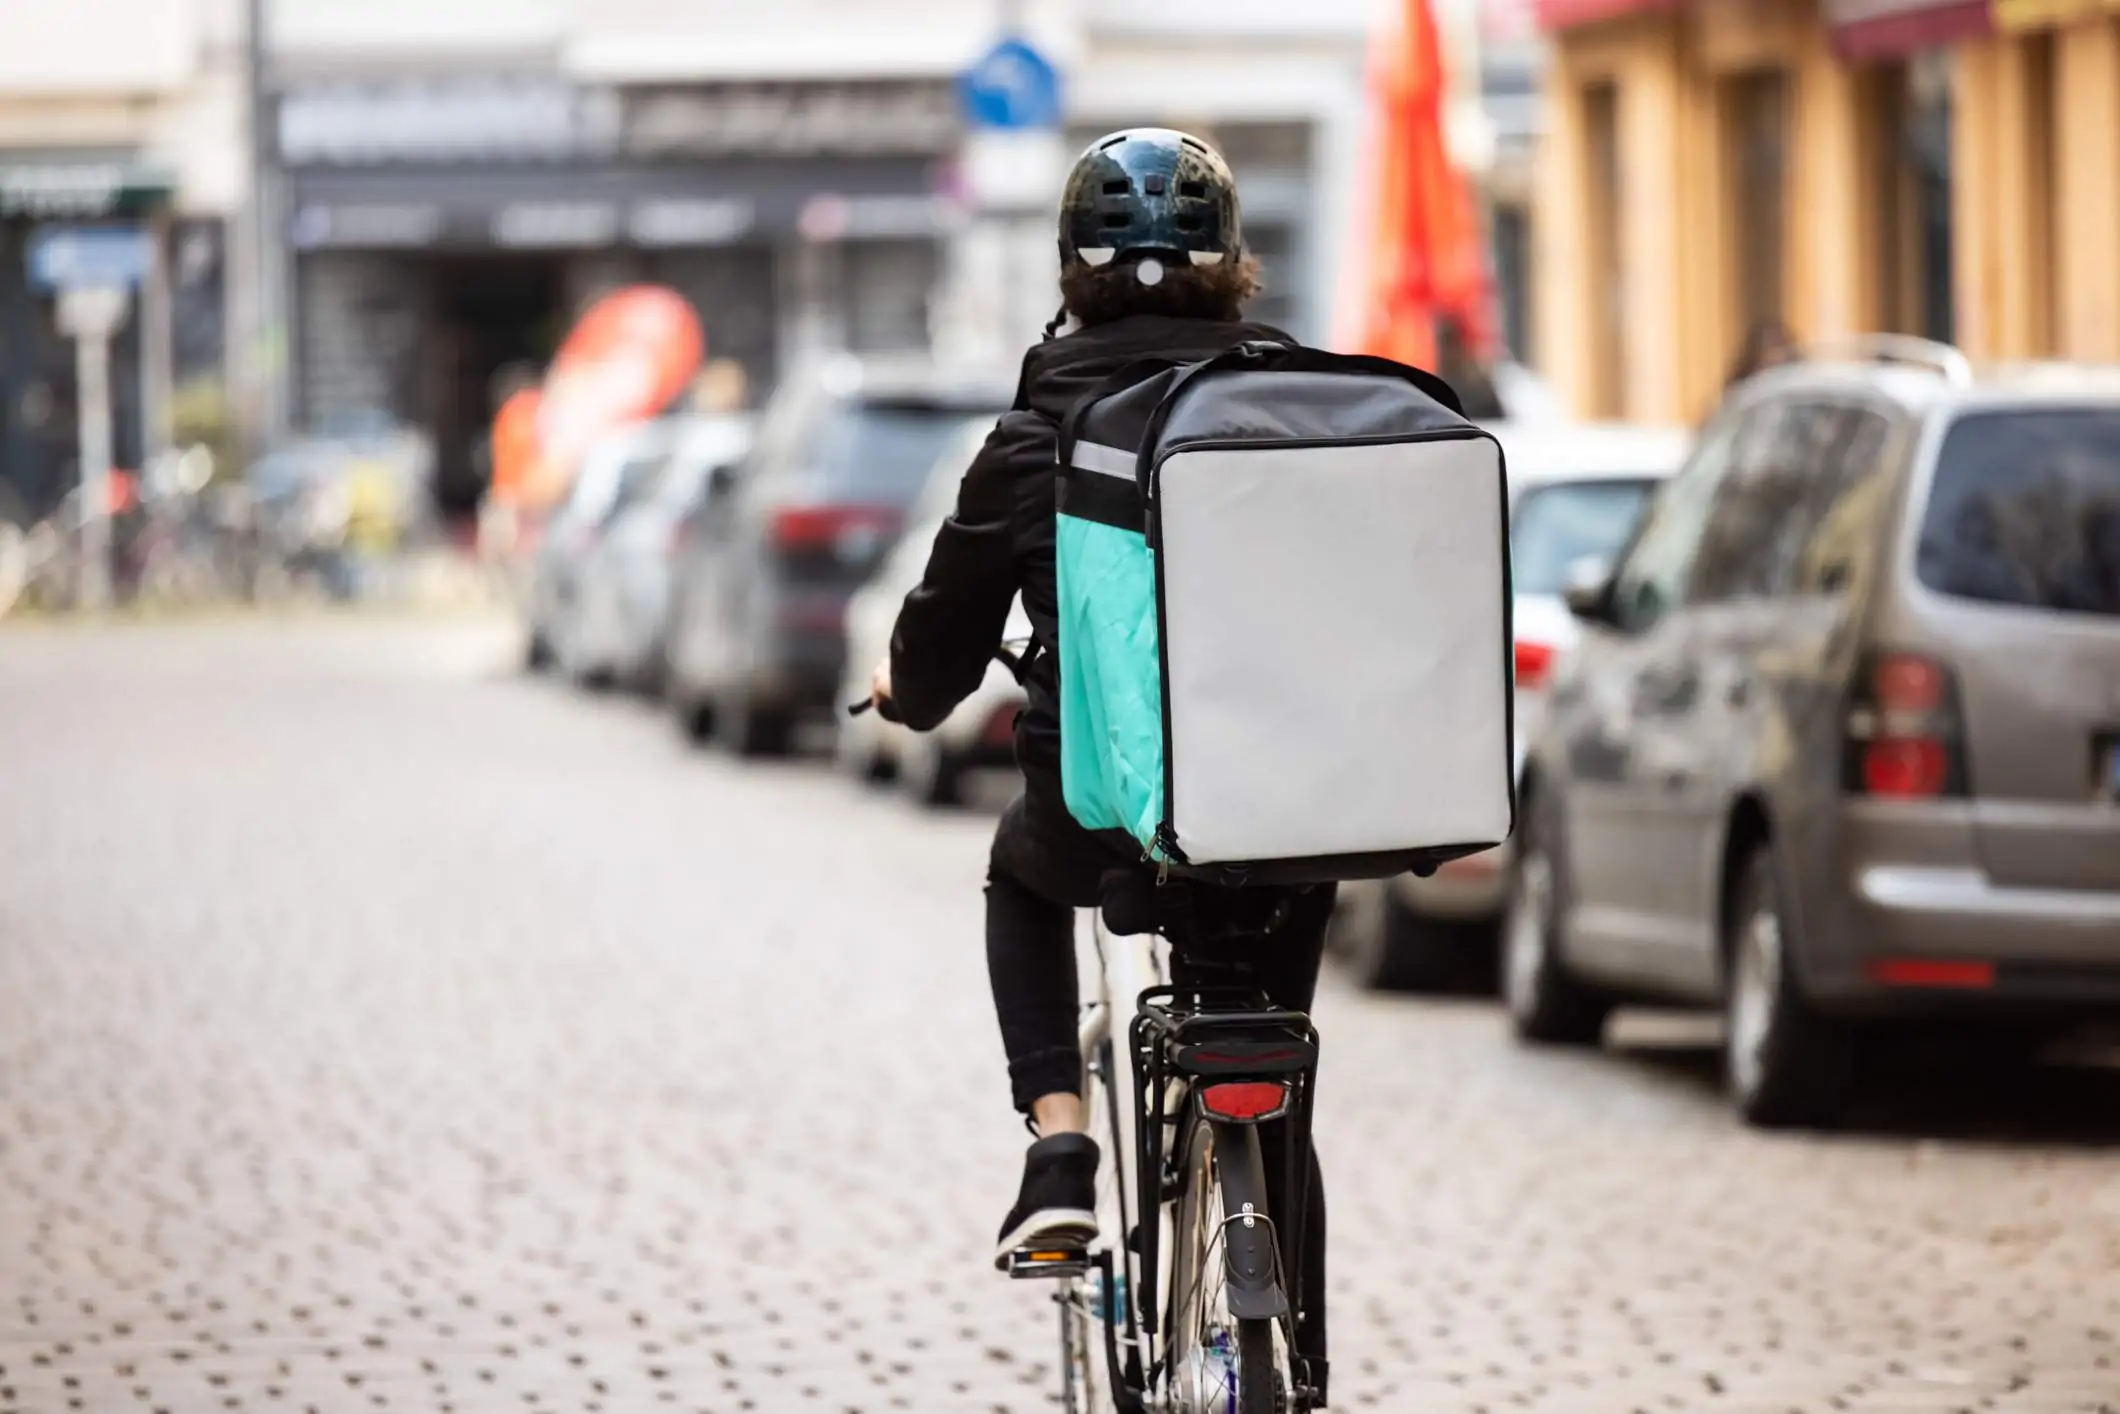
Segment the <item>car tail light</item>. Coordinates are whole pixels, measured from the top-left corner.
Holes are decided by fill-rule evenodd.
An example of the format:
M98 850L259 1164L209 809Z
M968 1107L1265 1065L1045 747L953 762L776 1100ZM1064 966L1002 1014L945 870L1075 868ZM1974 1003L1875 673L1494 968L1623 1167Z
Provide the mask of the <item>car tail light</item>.
M898 515L887 508L855 505L827 505L784 508L775 514L772 523L772 540L783 550L825 550L849 562L867 559L879 549L897 529Z
M1995 982L1995 968L1990 962L1909 958L1888 958L1871 961L1867 970L1871 980L1885 985L1965 990L1984 990L1992 988Z
M1552 645L1531 640L1517 639L1514 645L1514 669L1516 686L1521 689L1538 689L1544 687L1551 673L1556 652Z
M1287 1109L1289 1102L1289 1087L1283 1082L1259 1081L1217 1083L1206 1086L1199 1092L1202 1111L1211 1118L1240 1122L1253 1122L1277 1117Z
M981 741L988 746L1003 747L1013 745L1016 721L1019 713L1019 708L1009 706L997 710L988 717L981 734Z
M1947 666L1925 655L1889 651L1871 657L1859 672L1847 714L1844 786L1853 792L1882 798L1925 799L1968 795L1969 789L1964 757L1962 719L1954 677Z

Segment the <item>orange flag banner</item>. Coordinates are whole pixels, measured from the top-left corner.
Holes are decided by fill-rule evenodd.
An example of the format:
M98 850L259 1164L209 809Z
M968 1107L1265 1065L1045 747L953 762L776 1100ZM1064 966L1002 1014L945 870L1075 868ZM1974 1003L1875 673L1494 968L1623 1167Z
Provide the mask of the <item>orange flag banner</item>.
M1468 183L1449 161L1444 132L1445 79L1440 36L1429 0L1404 0L1404 29L1376 57L1370 83L1379 114L1372 280L1360 350L1422 367L1436 366L1438 319L1449 318L1474 356L1485 362L1500 352L1481 226Z

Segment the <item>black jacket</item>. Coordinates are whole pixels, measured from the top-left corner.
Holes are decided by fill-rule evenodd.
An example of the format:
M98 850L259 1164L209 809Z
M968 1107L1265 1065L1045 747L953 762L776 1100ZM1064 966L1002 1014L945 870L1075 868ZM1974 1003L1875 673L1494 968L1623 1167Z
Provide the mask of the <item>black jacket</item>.
M899 712L914 729L931 730L980 684L1003 634L1011 601L1020 592L1036 645L1027 677L1028 706L1017 724L1016 755L1025 775L1025 795L997 830L994 863L1052 899L1081 906L1095 905L1101 872L1133 861L1072 821L1061 797L1055 558L1055 466L1059 425L1074 403L1132 362L1159 357L1179 364L1207 358L1243 341L1289 337L1260 324L1137 316L1041 342L1026 353L1013 409L1002 416L963 480L955 511L937 535L921 585L909 594L896 623L891 648L893 692Z
M905 722L917 730L932 729L981 683L1005 626L1011 601L1020 591L1038 650L1028 677L1029 707L1018 727L1017 755L1027 771L1057 771L1059 756L1055 559L1055 461L1059 423L1076 401L1129 363L1153 357L1185 363L1207 358L1241 341L1288 337L1261 324L1139 316L1085 329L1035 345L1026 353L1013 409L1002 416L961 483L956 509L936 538L921 585L910 593L895 624L891 650L893 694Z

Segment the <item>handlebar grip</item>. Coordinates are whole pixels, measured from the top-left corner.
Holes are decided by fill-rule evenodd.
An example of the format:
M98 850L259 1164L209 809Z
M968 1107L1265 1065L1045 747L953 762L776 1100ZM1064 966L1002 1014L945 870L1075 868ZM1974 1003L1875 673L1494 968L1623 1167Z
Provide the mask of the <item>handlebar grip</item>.
M849 717L857 717L874 708L882 720L895 724L903 724L903 718L897 708L894 699L886 697L880 700L874 699L866 699L849 705L846 710Z

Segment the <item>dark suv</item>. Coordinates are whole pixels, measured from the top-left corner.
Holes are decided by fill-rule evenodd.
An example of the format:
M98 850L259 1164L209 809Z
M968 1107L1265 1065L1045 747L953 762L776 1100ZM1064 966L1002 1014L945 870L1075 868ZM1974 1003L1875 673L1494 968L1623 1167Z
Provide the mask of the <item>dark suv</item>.
M757 427L749 454L735 473L715 478L688 526L677 569L668 648L668 696L693 736L716 735L742 755L776 754L787 749L796 722L832 707L843 671L846 603L889 552L930 467L969 414L997 415L1009 405L1014 385L990 375L954 373L923 362L865 362L841 355L798 369L783 381Z
M1886 361L1792 365L1738 388L1608 573L1580 566L1567 598L1589 631L1555 678L1547 727L1529 753L1504 948L1505 994L1519 1034L1544 1042L1594 1043L1614 1003L1644 996L1725 1007L1727 1080L1741 1113L1759 1123L1830 1120L1849 1088L1857 1045L1895 1018L2029 1019L2039 1029L2120 1005L2120 372L2048 368L1977 380L1953 350L1890 341Z

